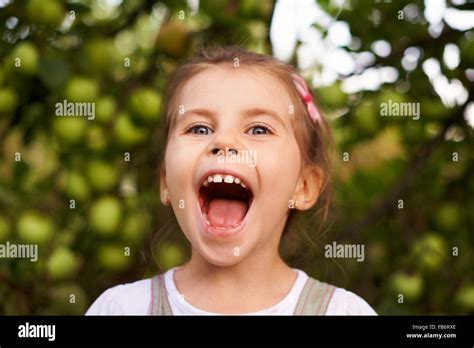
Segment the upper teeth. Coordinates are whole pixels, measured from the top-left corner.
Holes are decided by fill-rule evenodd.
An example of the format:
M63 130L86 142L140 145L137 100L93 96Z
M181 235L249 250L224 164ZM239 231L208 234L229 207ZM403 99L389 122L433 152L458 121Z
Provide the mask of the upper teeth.
M239 184L244 188L246 188L246 186L242 181L241 179L232 175L225 174L215 174L207 177L207 179L203 181L203 186L208 186L210 182L211 183L223 183L221 182L232 184L232 183Z

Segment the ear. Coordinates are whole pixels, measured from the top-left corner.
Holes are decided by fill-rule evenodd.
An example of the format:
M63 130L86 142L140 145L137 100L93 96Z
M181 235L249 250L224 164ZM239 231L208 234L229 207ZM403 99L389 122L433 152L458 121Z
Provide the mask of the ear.
M305 168L300 176L295 192L293 200L297 202L296 208L299 210L307 210L311 208L316 202L320 194L321 189L324 177L324 174L320 168L315 166Z
M162 204L166 205L169 204L169 197L168 190L166 184L166 172L164 166L161 166L160 169L159 173L160 177L160 199L162 203Z

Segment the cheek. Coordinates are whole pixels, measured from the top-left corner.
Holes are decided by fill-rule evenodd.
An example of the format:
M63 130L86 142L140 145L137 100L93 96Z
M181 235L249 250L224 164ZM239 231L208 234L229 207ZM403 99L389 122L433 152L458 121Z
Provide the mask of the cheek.
M196 154L195 156L196 149L185 145L185 144L170 140L169 144L168 144L165 156L166 180L167 185L171 193L180 193L175 191L179 189L182 190L184 182L188 181L192 176L192 170L195 162Z
M275 202L282 201L286 206L294 191L300 170L301 161L301 157L296 140L289 140L283 144L266 151L259 156L257 165L261 182L261 189L269 199Z

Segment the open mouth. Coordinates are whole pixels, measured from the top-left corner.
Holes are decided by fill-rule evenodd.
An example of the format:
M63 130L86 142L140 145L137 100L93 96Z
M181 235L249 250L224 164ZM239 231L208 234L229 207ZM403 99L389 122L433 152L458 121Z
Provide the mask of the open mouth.
M199 192L199 202L202 214L206 223L212 227L220 229L230 229L239 226L245 218L250 207L253 201L253 196L252 192L246 184L237 176L226 174L213 174L206 177L202 182Z

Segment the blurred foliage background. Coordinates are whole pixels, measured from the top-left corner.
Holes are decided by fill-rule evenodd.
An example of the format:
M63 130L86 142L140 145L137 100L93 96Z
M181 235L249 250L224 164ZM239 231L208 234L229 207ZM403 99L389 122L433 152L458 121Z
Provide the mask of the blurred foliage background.
M156 172L159 150L154 134L160 124L161 94L165 79L181 60L204 44L238 44L256 52L274 54L282 36L296 29L275 20L291 18L291 11L277 13L275 1L233 0L172 1L0 0L0 243L38 243L40 256L37 262L21 259L0 259L0 313L8 315L27 314L83 314L95 298L109 286L140 279L182 263L189 255L189 245L175 226L163 233L173 212L160 205ZM300 68L303 77L314 79L318 101L333 127L338 151L335 182L335 203L331 227L317 236L307 213L299 222L305 232L284 237L288 262L318 278L353 291L368 301L379 314L465 314L474 312L473 249L473 215L474 207L472 94L474 39L472 27L457 29L445 24L446 19L431 20L423 2L387 1L293 1L317 6L324 20L309 24L310 36L293 37L288 49L279 56ZM324 258L324 244L333 242L365 245L366 260ZM55 116L55 104L65 99L71 102L95 102L95 119ZM380 117L380 106L387 101L420 103L420 120L407 117ZM451 1L446 6L457 11L469 10L469 2ZM350 30L349 42L339 41ZM340 69L349 58L351 69ZM457 92L441 96L455 87Z

